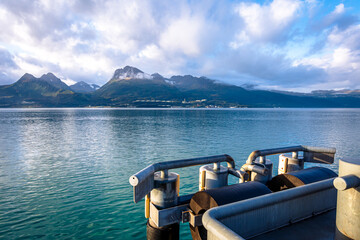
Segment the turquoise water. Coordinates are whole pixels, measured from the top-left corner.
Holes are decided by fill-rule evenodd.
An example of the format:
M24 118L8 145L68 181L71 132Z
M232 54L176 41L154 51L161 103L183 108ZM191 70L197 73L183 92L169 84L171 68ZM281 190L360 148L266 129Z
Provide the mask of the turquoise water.
M128 182L129 176L153 162L222 154L230 154L236 161L237 166L241 166L252 150L302 144L337 148L336 159L349 157L354 158L360 156L360 109L225 109L221 110L123 109L0 109L0 239L145 239L145 223L143 201L137 204L132 203L132 189ZM181 194L195 192L198 186L198 166L178 171L181 175ZM181 224L181 239L190 239L187 224ZM277 166L277 158L271 158ZM336 163L332 168L337 169Z

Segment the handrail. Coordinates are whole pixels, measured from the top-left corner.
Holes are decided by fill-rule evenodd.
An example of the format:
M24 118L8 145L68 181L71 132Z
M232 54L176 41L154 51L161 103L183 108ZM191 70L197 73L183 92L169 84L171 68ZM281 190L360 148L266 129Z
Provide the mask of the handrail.
M261 150L257 150L252 152L249 156L246 162L247 165L253 164L256 158L262 156L278 154L282 153L295 152L302 151L307 152L326 153L336 154L336 149L334 148L314 147L302 145L298 145L300 146L295 146L279 148Z
M161 162L152 164L136 173L136 174L132 175L129 179L130 184L135 187L144 181L153 174L158 171L165 171L171 169L187 167L205 164L227 162L228 168L235 168L235 164L234 159L230 156L226 154L222 155L218 155L206 157L186 159L170 161Z
M205 212L202 219L203 226L210 232L218 238L216 239L236 239L240 240L244 239L232 230L227 226L223 224L220 220L238 215L255 210L261 209L265 206L269 206L292 200L301 197L313 194L330 189L334 188L333 183L334 178L325 180L302 186L275 193L269 194L238 202L232 203L218 207L213 208Z

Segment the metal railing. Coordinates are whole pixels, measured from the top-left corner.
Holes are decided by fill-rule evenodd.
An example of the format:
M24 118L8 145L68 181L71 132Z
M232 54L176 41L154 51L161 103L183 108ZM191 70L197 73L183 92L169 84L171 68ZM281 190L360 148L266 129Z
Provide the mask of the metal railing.
M303 151L305 153L309 152L321 154L332 154L332 155L336 153L336 149L334 148L313 147L309 146L301 145L297 146L278 148L261 150L257 150L252 152L249 156L246 162L246 164L252 164L255 160L258 157L270 155L280 154L283 153ZM324 160L324 163L333 163L331 162L325 162Z
M162 177L167 177L168 170L178 168L188 167L192 166L208 164L212 163L216 164L215 167L217 167L217 164L223 162L227 162L229 168L235 168L235 163L232 157L228 155L224 154L225 155L219 155L206 157L187 159L178 160L161 162L150 165L130 177L129 180L130 184L134 187L134 202L136 203L144 197L154 188L154 184L153 177L155 172L161 171Z
M261 234L287 225L291 223L296 222L331 209L336 208L336 190L333 185L334 178L329 179L283 191L262 196L239 202L229 204L211 209L204 213L202 220L204 226L208 232L208 239L244 239L256 236Z
M295 156L300 151L304 151L304 162L311 162L326 163L328 164L333 163L336 150L335 148L330 148L314 147L299 145L300 146L295 146L279 148L260 150L253 151L249 156L246 162L240 170L236 170L234 159L230 156L225 154L206 157L195 158L161 162L152 164L141 170L129 178L129 182L134 188L134 202L137 203L147 195L154 187L154 173L160 171L162 178L166 178L170 169L180 168L214 163L214 169L218 168L220 162L227 162L229 171L229 173L241 179L242 183L246 175L245 171L259 173L266 176L268 170L264 166L255 163L255 158L260 157L260 163L263 163L265 156L270 155L292 152Z

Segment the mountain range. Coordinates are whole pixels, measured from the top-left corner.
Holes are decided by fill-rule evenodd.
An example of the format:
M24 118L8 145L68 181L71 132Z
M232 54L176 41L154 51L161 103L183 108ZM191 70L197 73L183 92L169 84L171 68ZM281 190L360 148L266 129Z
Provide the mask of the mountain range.
M77 82L77 83L70 86L71 90L78 93L90 93L95 91L100 88L100 86L96 84L89 84L83 81L79 81L81 82Z
M309 93L303 93L257 90L249 89L216 81L205 77L196 77L188 75L166 78L158 73L148 74L135 67L127 66L115 71L111 79L103 86L81 82L68 86L53 74L49 73L42 75L39 79L27 73L13 84L0 86L0 107L78 107L97 106L120 107L360 107L360 90L349 90L333 91L320 90Z

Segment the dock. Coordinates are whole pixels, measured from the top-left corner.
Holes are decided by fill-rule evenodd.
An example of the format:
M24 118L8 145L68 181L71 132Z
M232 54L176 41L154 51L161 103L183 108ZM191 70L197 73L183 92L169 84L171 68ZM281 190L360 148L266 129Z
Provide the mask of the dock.
M134 188L134 201L138 202L145 197L145 215L147 219L147 239L179 239L179 223L189 223L190 233L193 239L233 239L237 240L248 239L256 240L275 239L280 240L284 239L347 240L360 240L360 159L339 159L339 176L330 169L319 166L322 164L333 164L336 152L335 148L312 147L300 145L296 146L253 151L243 166L236 168L234 159L228 155L220 155L200 158L186 159L155 163L147 167L130 177L129 181ZM199 169L199 191L189 195L179 196L179 182L180 176L174 172L169 172L170 169L182 168L196 165L202 165ZM279 154L278 176L272 176L273 163L265 156ZM239 179L239 184L228 185L228 175L233 175ZM319 163L318 167L304 168L306 162Z

